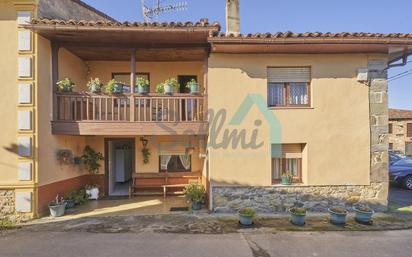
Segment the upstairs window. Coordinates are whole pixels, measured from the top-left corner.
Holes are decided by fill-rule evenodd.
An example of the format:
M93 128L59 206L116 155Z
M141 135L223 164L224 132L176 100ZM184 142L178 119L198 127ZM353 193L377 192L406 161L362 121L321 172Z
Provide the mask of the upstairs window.
M310 89L311 71L309 67L293 67L289 68L283 67L270 67L267 69L268 91L268 107L301 107L310 105Z

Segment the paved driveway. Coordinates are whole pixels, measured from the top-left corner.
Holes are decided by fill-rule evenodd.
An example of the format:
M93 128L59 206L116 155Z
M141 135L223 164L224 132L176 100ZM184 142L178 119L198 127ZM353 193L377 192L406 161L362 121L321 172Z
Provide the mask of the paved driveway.
M389 194L389 201L392 203L394 203L403 207L406 206L412 206L412 190L407 190L399 187L393 186L391 186Z
M0 257L14 257L18 256L25 257L63 257L76 256L87 257L91 256L108 257L118 256L127 257L219 257L307 257L311 256L322 257L387 257L391 256L402 257L410 257L412 252L412 230L404 231L368 232L283 232L268 234L258 233L254 234L248 233L214 235L154 233L98 233L76 232L30 232L14 231L0 237Z

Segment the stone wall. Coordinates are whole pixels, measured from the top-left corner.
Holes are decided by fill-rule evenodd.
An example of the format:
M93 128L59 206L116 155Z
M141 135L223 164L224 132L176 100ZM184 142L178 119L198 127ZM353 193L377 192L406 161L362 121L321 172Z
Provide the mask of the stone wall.
M412 119L401 119L395 120L395 119L388 122L392 124L392 132L389 136L389 143L393 143L393 148L392 150L401 152L401 153L410 155L412 153L406 153L406 145L412 143L412 137L407 137L407 125L408 123L412 123Z
M6 189L7 190L1 189L0 192L0 219L4 219L2 218L8 217L14 213L15 207L15 194L14 190L10 190Z
M302 206L313 212L326 212L328 208L335 205L351 207L356 203L365 203L369 205L377 211L382 211L386 210L386 200L388 189L386 185L382 183L373 183L369 186L284 186L262 187L213 187L213 211L220 213L233 213L244 207L251 207L262 213L282 213L287 211L291 206Z

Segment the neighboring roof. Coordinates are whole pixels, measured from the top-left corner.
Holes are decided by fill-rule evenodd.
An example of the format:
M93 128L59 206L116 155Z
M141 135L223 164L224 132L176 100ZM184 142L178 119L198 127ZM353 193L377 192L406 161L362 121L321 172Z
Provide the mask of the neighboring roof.
M94 12L99 15L107 19L112 21L116 21L115 19L103 12L91 6L80 0L71 0L71 1L76 3L90 10L90 11Z
M412 110L393 109L392 109L389 109L389 119L391 120L408 119L412 119Z
M40 28L39 25L53 26L64 27L71 27L75 26L76 29L89 28L98 28L102 29L107 28L113 28L149 29L159 29L163 30L168 29L174 30L172 29L196 30L197 28L210 30L211 34L212 32L220 30L220 24L216 22L210 24L207 19L202 19L197 22L161 22L163 23L155 22L132 22L124 21L126 22L103 21L93 21L77 20L69 19L71 20L48 19L33 19L29 25L24 25L27 27L36 27Z

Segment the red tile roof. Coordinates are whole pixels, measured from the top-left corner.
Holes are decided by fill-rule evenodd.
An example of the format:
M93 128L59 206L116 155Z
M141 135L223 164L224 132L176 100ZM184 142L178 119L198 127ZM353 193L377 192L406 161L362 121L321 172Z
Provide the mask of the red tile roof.
M392 119L396 120L397 119L412 119L412 110L393 109L392 109L389 109L389 117L390 121Z

